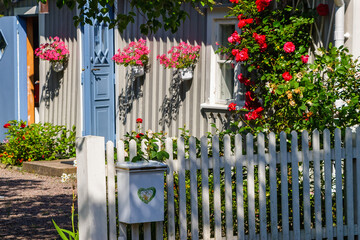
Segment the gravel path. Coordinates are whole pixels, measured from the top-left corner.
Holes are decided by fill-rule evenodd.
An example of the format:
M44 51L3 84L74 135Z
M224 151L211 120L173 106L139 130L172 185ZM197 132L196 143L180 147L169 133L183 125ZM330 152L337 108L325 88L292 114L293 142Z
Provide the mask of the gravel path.
M52 218L62 228L71 230L71 221L72 183L61 183L61 178L57 177L51 177L36 175L19 171L14 169L4 168L4 165L0 165L0 239L59 239L58 235L52 223Z

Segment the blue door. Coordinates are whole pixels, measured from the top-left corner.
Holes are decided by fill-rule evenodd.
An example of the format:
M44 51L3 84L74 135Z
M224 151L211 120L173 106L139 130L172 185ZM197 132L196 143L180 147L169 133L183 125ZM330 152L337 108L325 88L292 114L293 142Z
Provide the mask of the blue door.
M26 23L23 19L13 16L7 17L0 17L0 95L0 142L4 139L6 130L2 126L10 120L27 120L27 93L26 58Z
M89 135L104 136L106 141L110 140L115 141L115 112L114 89L114 64L111 59L113 55L113 29L109 29L107 23L100 23L95 20L92 27L87 25L84 28L84 62L86 65L84 69L85 72L83 81L84 85L85 120L85 135Z

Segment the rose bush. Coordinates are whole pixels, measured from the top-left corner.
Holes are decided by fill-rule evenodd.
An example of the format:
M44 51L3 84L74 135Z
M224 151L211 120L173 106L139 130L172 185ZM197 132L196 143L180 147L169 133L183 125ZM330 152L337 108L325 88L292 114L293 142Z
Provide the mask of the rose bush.
M218 52L227 55L229 59L240 63L245 71L237 76L238 80L246 86L245 105L240 111L235 111L233 103L229 104L229 111L237 115L239 120L232 123L232 129L236 131L254 133L272 131L277 133L281 131L289 132L293 130L300 131L305 129L309 131L316 129L322 130L326 128L345 127L354 125L360 122L359 111L359 68L357 60L354 60L345 47L336 48L331 45L326 48L317 49L316 53L311 51L311 26L317 17L327 16L328 6L319 5L316 10L307 5L307 1L298 1L296 7L286 5L288 1L278 0L276 10L271 4L272 0L243 0L241 1L229 1L235 4L229 12L228 16L235 17L239 20L238 25L242 33L236 31L228 37L229 44L220 48ZM309 63L309 55L313 55L313 61ZM344 104L341 106L335 106L338 101ZM240 123L245 121L245 125Z

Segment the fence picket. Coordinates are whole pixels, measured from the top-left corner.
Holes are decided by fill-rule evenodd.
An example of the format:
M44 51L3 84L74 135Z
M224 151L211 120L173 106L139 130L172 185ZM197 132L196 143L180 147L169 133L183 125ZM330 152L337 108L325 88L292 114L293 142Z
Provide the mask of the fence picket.
M332 176L331 169L332 165L331 160L331 155L330 136L330 132L327 128L324 131L324 139L323 143L324 149L324 164L325 196L325 208L326 230L326 235L328 239L333 239L333 230L332 225L333 227L332 208L332 192L331 180Z
M315 205L314 209L315 219L315 223L316 239L322 239L322 235L321 210L321 182L320 161L320 142L319 131L314 129L313 134L313 139L312 143L313 147L313 151L314 171L314 199Z
M353 179L357 182L355 184L356 188L355 191L356 195L355 199L356 199L354 208L355 210L356 215L357 230L358 236L360 233L360 206L359 202L360 198L360 128L359 126L356 130L356 142L355 149L356 147L356 152L354 157L356 157L356 164L354 168L355 170L355 179Z
M311 217L310 198L310 186L309 165L309 161L310 157L309 148L309 140L308 132L303 130L302 135L302 148L303 170L303 194L304 216L304 239L311 239Z
M191 201L191 235L192 239L196 240L199 239L199 233L198 228L199 230L198 222L199 218L198 217L198 195L197 172L198 166L197 168L196 147L196 140L194 137L190 137L189 142L190 170L190 179Z
M118 163L124 162L125 160L125 146L123 141L121 140L120 139L117 143L117 159ZM126 224L120 223L119 224L119 240L126 240L127 238L127 228ZM120 209L120 206L118 206L118 209Z
M168 227L167 231L169 240L175 240L175 221L174 190L174 180L173 153L173 144L172 139L168 138L165 141L165 146L166 150L169 154L169 159L167 160L168 170L166 177L167 190L168 216Z
M117 239L116 218L116 209L115 182L115 175L114 152L114 146L113 142L109 141L106 143L107 163L107 175L108 201L108 207L109 229L109 239L111 240L115 240Z
M277 186L276 161L277 163L276 156L276 140L275 135L272 131L269 135L269 153L270 157L269 162L269 166L270 188L270 192L275 194L270 194L270 210L271 230L271 239L277 239L278 237L278 227L277 196Z
M257 137L258 137L258 147L259 163L258 168L259 190L259 202L260 210L259 208L260 222L260 239L266 239L267 237L267 232L266 211L266 184L265 155L265 148L264 135L263 133L259 133Z
M233 217L232 212L233 214L232 205L232 182L231 161L231 140L229 135L225 135L224 138L224 153L225 157L224 161L225 167L224 166L225 178L225 203L226 225L226 237L229 238L233 237Z
M130 140L129 147L129 158L131 162L133 159L137 154L137 148L136 141L134 140Z
M343 199L342 180L342 165L341 160L342 162L341 153L341 130L339 129L335 129L335 160L336 182L336 221L337 239L343 239L344 234L343 219Z
M209 183L208 179L209 175L208 173L209 165L208 151L207 142L207 138L208 137L205 136L201 137L201 157L202 163L201 161L202 173L201 177L202 181L202 204L203 226L203 239L210 239L210 223L209 202Z
M243 162L240 160L242 155L242 138L240 134L235 135L235 146L237 146L235 149L235 154L236 176L236 185L237 207L237 225L238 239L241 240L245 239L244 226L244 210L243 189Z
M254 166L253 151L254 153L253 144L253 135L249 133L246 137L246 148L247 164L248 162L247 169L247 180L248 202L248 210L249 232L249 239L255 239L255 230L256 232L255 223L255 187L254 180L255 182L254 175Z
M293 239L298 240L300 239L300 214L299 197L300 199L299 192L299 172L298 145L298 136L296 132L292 130L291 135L292 135L291 148L291 152L292 160L291 164L292 172L292 203L293 225Z
M212 148L214 163L213 173L214 195L214 209L215 235L215 239L221 239L222 234L221 229L221 200L220 179L220 167L219 146L219 137L215 134L212 139Z
M286 133L281 131L280 136L280 146L281 168L281 205L282 225L282 229L283 239L289 239L289 223L288 225L289 218L288 197L288 177L287 156L287 144Z
M130 239L135 240L139 240L139 236L140 230L139 231L140 224L132 224L131 227L131 236L132 238Z
M164 234L163 229L164 231L164 226L163 222L156 222L156 239L162 239L164 238Z
M345 161L345 176L346 198L346 220L348 231L348 239L354 239L354 214L353 193L353 170L352 137L352 132L350 128L346 128L345 141L346 160Z
M151 223L144 223L143 228L144 228L143 232L144 230L144 240L151 240Z
M179 188L179 213L180 233L180 239L187 239L187 229L186 208L186 192L185 171L185 155L184 140L181 136L177 141L178 153L178 162L180 167L179 170L178 174Z

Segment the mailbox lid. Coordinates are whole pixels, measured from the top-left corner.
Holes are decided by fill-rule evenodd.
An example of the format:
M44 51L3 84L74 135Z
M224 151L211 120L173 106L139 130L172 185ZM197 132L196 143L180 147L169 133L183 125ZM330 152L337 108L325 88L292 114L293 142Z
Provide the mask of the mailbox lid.
M150 171L148 172L157 171L166 171L167 167L167 165L163 163L156 161L151 160L147 161L129 162L125 162L119 163L116 165L116 169L120 171L135 172L143 171L145 172Z

